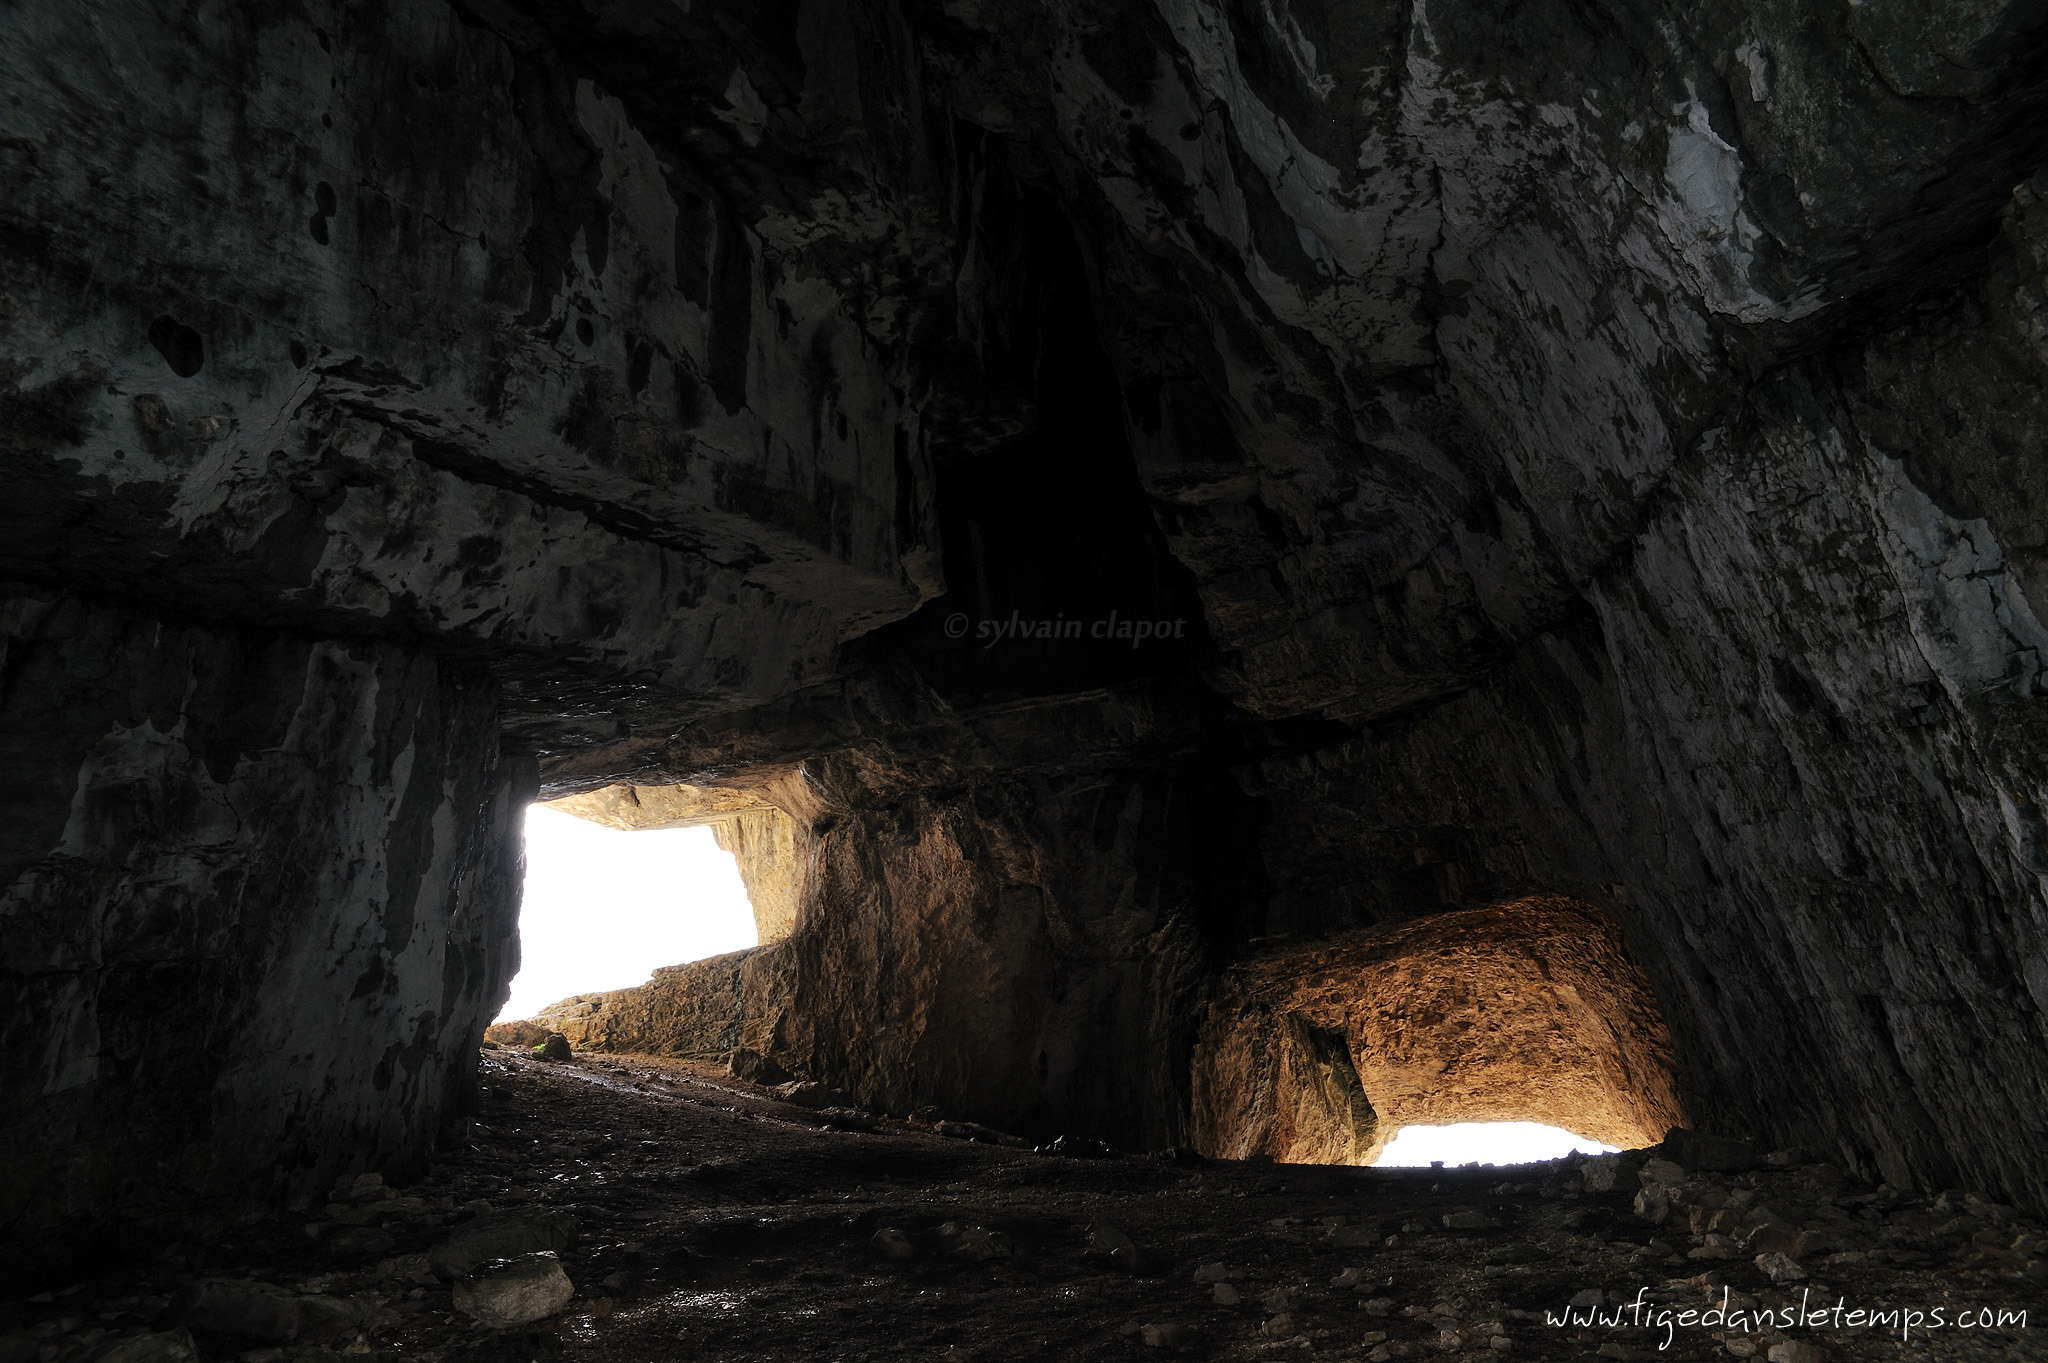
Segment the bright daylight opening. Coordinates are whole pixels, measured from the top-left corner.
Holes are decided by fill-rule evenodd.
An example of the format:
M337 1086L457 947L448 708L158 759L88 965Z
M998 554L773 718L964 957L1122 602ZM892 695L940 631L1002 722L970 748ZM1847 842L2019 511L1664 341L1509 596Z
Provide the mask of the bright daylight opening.
M535 804L526 817L526 872L519 926L522 965L498 1021L522 1020L570 996L628 987L646 983L655 969L758 945L756 921L733 855L719 848L709 827L623 832Z
M1445 1125L1410 1125L1401 1128L1375 1161L1376 1167L1426 1167L1439 1161L1448 1168L1470 1163L1511 1165L1559 1159L1576 1149L1589 1154L1611 1153L1619 1148L1586 1138L1557 1127L1531 1122L1468 1122Z

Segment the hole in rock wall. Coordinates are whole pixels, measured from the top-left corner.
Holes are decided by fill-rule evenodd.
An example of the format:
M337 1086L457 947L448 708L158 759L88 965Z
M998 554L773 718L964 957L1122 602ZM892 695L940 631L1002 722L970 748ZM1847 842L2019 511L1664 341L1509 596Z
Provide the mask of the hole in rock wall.
M1462 1122L1445 1125L1407 1125L1386 1142L1374 1164L1379 1167L1425 1167L1438 1162L1449 1168L1472 1163L1496 1165L1524 1164L1561 1158L1576 1150L1588 1154L1610 1153L1620 1147L1589 1139L1555 1126L1532 1122Z
M754 946L760 941L755 915L733 854L720 847L710 826L621 830L543 804L529 807L526 822L526 878L520 917L521 966L499 1020L524 1020L572 997L640 985L657 969Z
M1535 1124L1612 1147L1653 1145L1670 1127L1688 1125L1676 1092L1671 1042L1653 996L1615 924L1591 904L1547 896L1430 917L1248 962L1210 1012L1194 1055L1194 1144L1206 1155L1303 1163L1375 1164L1399 1134L1416 1127ZM1468 1144L1463 1154L1422 1156L1420 1163L1502 1162L1527 1156L1475 1153Z

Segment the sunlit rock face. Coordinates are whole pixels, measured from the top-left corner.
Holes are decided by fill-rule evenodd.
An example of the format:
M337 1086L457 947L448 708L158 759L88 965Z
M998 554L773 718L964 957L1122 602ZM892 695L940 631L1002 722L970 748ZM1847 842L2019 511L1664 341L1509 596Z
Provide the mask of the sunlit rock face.
M38 602L62 590L147 637L238 631L409 682L250 666L179 705L265 712L313 689L378 716L464 680L415 741L447 777L430 800L396 767L361 780L275 774L264 808L389 798L376 831L319 833L306 864L423 839L508 865L501 773L531 758L549 797L624 785L787 790L791 845L809 847L767 1033L779 1058L881 1105L936 1102L964 1117L1159 1145L1191 1133L1196 1042L1231 962L1537 895L1571 896L1618 932L1670 1032L1674 1101L1700 1126L1810 1147L1899 1184L1965 1184L2037 1208L2048 1195L2040 694L2048 227L2041 19L2027 6L1066 4L596 5L474 0L459 6L268 12L14 5L1 19L0 572ZM385 1089L341 999L307 1024L303 1065L339 1076L306 1111L310 1162L399 1168L459 1105L448 1084ZM71 777L22 782L9 920L22 940L66 940L114 903L115 848L65 842ZM122 1216L110 1133L138 1098L84 1063L96 1044L40 1022L7 1096L83 1114L23 1179L71 1160L83 1207ZM392 947L392 1024L451 1062L494 1008L501 975L431 986L452 927ZM155 1010L161 1041L185 1054L245 1045L278 991L258 931L223 938L224 986ZM349 927L389 915L385 891L340 875L271 910L320 976L347 974ZM261 811L229 835L158 826L165 856L247 872L269 853ZM65 773L141 711L96 701L27 772ZM1168 622L1152 641L984 634L993 621ZM158 752L178 781L232 780L192 725ZM134 890L149 923L197 923L184 870ZM67 682L9 671L8 706L57 715ZM476 944L509 960L510 886L496 884ZM109 649L107 678L177 675L152 653ZM238 1090L260 1109L291 1090L263 1066ZM220 1155L220 1181L262 1164L258 1141ZM47 966L8 962L18 998ZM1357 1150L1350 1117L1317 1148Z
M1628 1148L1654 1144L1688 1121L1676 1094L1670 1039L1653 997L1615 927L1598 911L1563 899L1531 899L1491 908L1453 912L1254 959L1231 973L1210 1011L1194 1053L1193 1141L1205 1153L1233 1159L1264 1155L1282 1162L1373 1164L1401 1127L1463 1121L1571 1123L1595 1141Z

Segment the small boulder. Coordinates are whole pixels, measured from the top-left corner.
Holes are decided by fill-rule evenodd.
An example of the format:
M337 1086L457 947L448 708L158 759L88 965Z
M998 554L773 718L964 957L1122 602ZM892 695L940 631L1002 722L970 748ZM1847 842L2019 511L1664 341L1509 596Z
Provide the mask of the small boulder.
M455 1284L452 1291L453 1306L488 1327L505 1328L527 1324L557 1313L570 1302L575 1290L555 1253L546 1251L495 1263Z
M1228 1268L1221 1261L1197 1267L1193 1275L1193 1281L1197 1283L1216 1283L1241 1280L1244 1275L1242 1271Z
M1756 1255L1754 1262L1775 1284L1804 1280L1808 1276L1802 1265L1782 1252L1770 1252Z
M1637 1193L1633 1202L1634 1213L1641 1220L1652 1225L1660 1225L1670 1216L1670 1197L1659 1184L1647 1183Z
M1769 1253L1792 1254L1798 1249L1801 1234L1796 1227L1780 1222L1773 1221L1758 1225L1748 1233L1742 1246L1751 1254Z
M1766 1356L1769 1363L1823 1363L1824 1356L1818 1347L1806 1341L1786 1340L1771 1346Z
M426 1252L428 1262L435 1272L448 1279L463 1276L485 1261L508 1259L543 1251L564 1251L573 1244L579 1228L576 1218L566 1211L526 1209L483 1214L457 1227L449 1237Z
M1112 1261L1127 1270L1135 1271L1142 1266L1142 1255L1130 1237L1113 1224L1098 1218L1089 1225L1088 1246L1091 1251L1108 1256Z
M1364 1271L1356 1267L1347 1267L1338 1274L1333 1276L1330 1281L1333 1288L1346 1289L1361 1286L1365 1280Z
M740 1047L728 1053L726 1061L728 1075L732 1077L764 1086L772 1086L787 1082L791 1077L780 1065L753 1049Z
M796 1106L814 1109L822 1109L851 1106L851 1100L844 1094L816 1081L796 1080L775 1087L772 1092L779 1100Z
M1633 1158L1623 1153L1610 1153L1590 1157L1579 1166L1579 1172L1585 1189L1590 1192L1602 1193L1614 1191L1633 1192L1640 1186L1639 1163Z
M1242 1297L1238 1289L1226 1282L1216 1282L1212 1289L1212 1299L1215 1304L1222 1306L1234 1306L1241 1303Z
M915 1250L909 1238L899 1228L885 1227L875 1232L871 1239L872 1244L878 1252L890 1259L907 1260L914 1257Z
M1666 1188L1675 1187L1684 1183L1687 1177L1685 1168L1670 1159L1655 1158L1645 1162L1638 1174L1643 1183L1655 1183Z
M1148 1323L1141 1328L1140 1337L1143 1344L1149 1347L1178 1349L1187 1347L1195 1342L1196 1331L1190 1325L1175 1323Z
M555 1062L565 1062L573 1059L573 1053L567 1038L559 1032L550 1032L542 1042L533 1048L533 1054L541 1060Z
M987 1262L1012 1257L1013 1249L1009 1237L1001 1232L973 1225L961 1232L951 1253L973 1262Z
M828 1107L818 1110L818 1116L827 1125L839 1129L866 1132L876 1131L880 1125L879 1119L860 1108L843 1107Z
M1688 1251L1687 1258L1695 1260L1731 1260L1740 1257L1740 1248L1732 1237L1719 1233L1706 1233L1702 1244Z
M1296 1324L1291 1314L1281 1313L1266 1320L1260 1327L1260 1333L1270 1339L1290 1339L1297 1331Z

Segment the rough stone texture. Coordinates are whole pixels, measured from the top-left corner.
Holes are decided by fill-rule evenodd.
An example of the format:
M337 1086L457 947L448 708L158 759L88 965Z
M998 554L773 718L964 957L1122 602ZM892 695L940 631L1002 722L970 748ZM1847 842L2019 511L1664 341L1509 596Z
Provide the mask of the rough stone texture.
M1704 1130L1812 1149L1901 1187L1965 1184L2036 1209L2048 1204L2048 947L2040 668L2048 376L2048 72L2038 6L1718 4L944 3L595 5L560 0L291 11L37 3L0 13L0 575L156 630L303 642L331 708L439 705L441 734L402 775L369 739L312 747L222 843L187 802L79 860L92 885L60 903L17 873L17 942L99 940L128 858L154 847L174 888L288 867L295 967L274 975L265 932L214 930L234 895L165 899L148 931L213 942L221 979L150 1015L174 1065L45 1093L111 1054L39 995L9 1013L8 1119L72 1172L19 1181L40 1217L114 1208L160 1102L173 1147L207 1151L139 1196L204 1200L278 1161L403 1167L462 1100L452 1075L508 959L504 887L476 889L480 974L441 989L441 929L414 931L361 1000L321 992L362 978L376 892L333 869L427 842L481 877L509 867L491 723L552 797L677 784L753 793L810 853L763 1010L739 1009L746 1046L872 1103L1153 1145L1188 1135L1195 1036L1223 966L1248 955L1544 894L1593 905L1618 929L1669 1024L1679 1103ZM8 666L6 704L34 717L15 825L38 866L72 815L64 685ZM161 744L167 782L222 783L204 723ZM1117 619L1170 626L1152 642L992 628ZM184 665L107 648L104 686L145 689ZM265 663L239 691L260 711L314 673ZM407 804L421 762L447 775L442 797ZM153 994L124 980L105 1007L142 1009ZM376 1087L390 1045L420 1066Z
M1686 1121L1676 1095L1671 1043L1651 992L1614 927L1597 910L1563 900L1535 900L1454 913L1249 962L1236 972L1212 1010L1194 1054L1193 1144L1205 1154L1234 1158L1263 1154L1283 1162L1371 1163L1401 1126L1462 1121L1537 1121L1627 1149L1653 1145Z
M454 1306L486 1327L506 1328L529 1324L557 1313L565 1307L574 1295L574 1286L555 1253L545 1252L532 1254L489 1269L456 1283L451 1294Z
M756 1042L766 1044L778 998L776 965L782 957L771 948L756 948L655 970L648 985L575 996L549 1006L532 1019L498 1024L486 1030L486 1037L514 1046L529 1035L549 1031L561 1033L575 1049L708 1058L722 1057L734 1048Z
M0 593L0 767L5 772L0 915L0 1081L12 1099L0 1107L0 1132L18 1172L0 1196L0 1241L25 1264L103 1248L114 1235L174 1225L211 1228L264 1199L308 1193L370 1165L401 1178L419 1170L437 1136L460 1134L475 1103L474 1046L516 963L516 783L499 762L491 689L465 670L389 643L320 641L273 631L220 628L19 586Z
M434 1271L450 1278L466 1275L489 1261L567 1250L574 1242L580 1225L573 1215L563 1210L514 1210L484 1214L461 1224L445 1239L427 1251L426 1259Z

